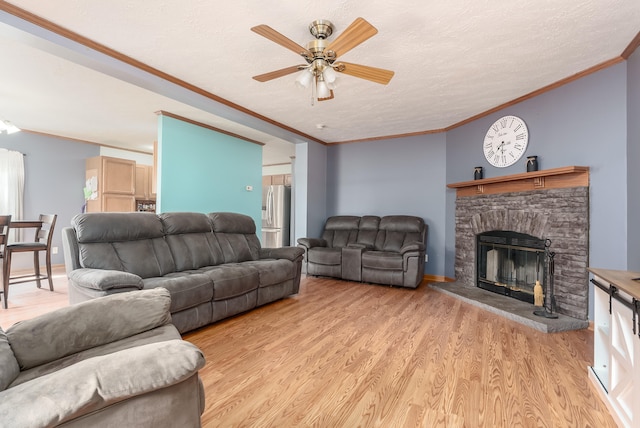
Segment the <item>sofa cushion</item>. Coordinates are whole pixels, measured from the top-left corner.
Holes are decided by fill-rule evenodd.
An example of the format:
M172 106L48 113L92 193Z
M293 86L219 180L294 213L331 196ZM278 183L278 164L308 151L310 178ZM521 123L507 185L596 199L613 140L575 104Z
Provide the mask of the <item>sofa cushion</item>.
M160 287L167 289L171 296L171 303L170 310L172 313L196 306L202 303L211 301L213 297L213 285L210 278L206 275L202 273L182 272L174 272L161 277L148 278L143 280L144 288L149 289Z
M403 256L400 254L395 252L375 251L365 251L362 255L362 267L365 268L399 270L403 270Z
M7 330L6 334L22 371L93 347L112 342L171 322L169 307L171 300L169 293L166 289L159 288L154 290L143 290L116 294L66 307L29 320L20 321ZM108 316L95 316L96 313L108 314Z
M80 262L81 266L87 268L118 270L135 274L143 278L161 276L175 270L175 265L169 248L164 238L164 232L162 222L154 213L89 213L75 216L71 221L75 229L78 242Z
M242 264L225 264L213 268L206 271L206 274L213 282L214 289L213 300L218 301L242 295L257 289L259 284L259 278L258 271L254 268L250 266Z
M335 216L327 218L323 232L322 238L325 239L329 248L341 248L353 243L356 241L360 217L356 216Z
M342 260L342 248L334 248L316 247L308 250L307 256L308 258L308 262L317 264L328 265L340 265Z
M376 216L363 216L360 220L358 228L358 232L356 240L356 244L364 245L365 248L372 248L374 247L380 222L381 221L380 217Z
M213 231L222 251L224 258L224 263L237 263L250 260L259 260L260 243L256 235L256 227L252 218L242 214L221 212L223 213L210 213L208 216L211 222Z
M386 216L381 219L378 232L375 243L375 249L385 251L399 252L404 245L411 242L423 242L424 238L425 225L423 219L418 217L397 215L398 216Z
M243 263L243 265L247 265L253 267L258 271L259 279L259 287L265 287L281 283L294 277L294 264L292 261L284 259L264 259L262 260L252 261Z
M196 269L206 266L216 265L222 263L224 259L221 249L212 231L211 223L206 215L201 213L181 212L160 214L160 218L164 228L166 240L174 260L177 271L182 271Z
M19 365L9 344L8 338L0 326L0 391L5 390L16 378L20 371Z

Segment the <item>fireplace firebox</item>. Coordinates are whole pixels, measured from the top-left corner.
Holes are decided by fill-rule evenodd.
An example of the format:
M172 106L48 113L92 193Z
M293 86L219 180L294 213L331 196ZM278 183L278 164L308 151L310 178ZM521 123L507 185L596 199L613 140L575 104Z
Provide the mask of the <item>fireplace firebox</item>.
M509 231L491 231L477 235L477 270L476 285L481 288L534 304L534 288L538 280L543 290L546 290L547 262L546 241L526 234Z

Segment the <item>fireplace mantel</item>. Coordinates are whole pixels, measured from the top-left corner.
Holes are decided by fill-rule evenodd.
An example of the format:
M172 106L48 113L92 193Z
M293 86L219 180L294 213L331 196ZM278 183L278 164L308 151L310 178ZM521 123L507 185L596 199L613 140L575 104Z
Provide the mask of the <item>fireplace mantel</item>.
M511 192L519 192L532 190L553 189L585 186L589 186L589 167L581 166L569 166L566 167L488 178L448 184L447 187L456 189L457 197L472 196L483 194L495 194Z

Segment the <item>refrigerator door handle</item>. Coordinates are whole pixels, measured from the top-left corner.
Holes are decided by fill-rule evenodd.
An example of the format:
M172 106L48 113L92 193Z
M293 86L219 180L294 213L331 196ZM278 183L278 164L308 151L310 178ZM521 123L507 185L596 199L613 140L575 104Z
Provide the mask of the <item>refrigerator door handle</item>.
M271 186L270 185L267 194L267 224L272 225L274 222L273 214L274 209L273 192L273 187Z

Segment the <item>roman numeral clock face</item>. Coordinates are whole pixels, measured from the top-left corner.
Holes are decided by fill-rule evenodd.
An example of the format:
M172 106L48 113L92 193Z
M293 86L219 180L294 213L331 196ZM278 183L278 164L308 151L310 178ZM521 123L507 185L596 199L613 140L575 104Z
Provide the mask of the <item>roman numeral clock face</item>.
M504 116L496 121L488 130L485 137L483 145L483 149L485 157L490 164L496 167L507 167L515 163L522 157L526 150L528 142L528 130L524 121L516 116Z

